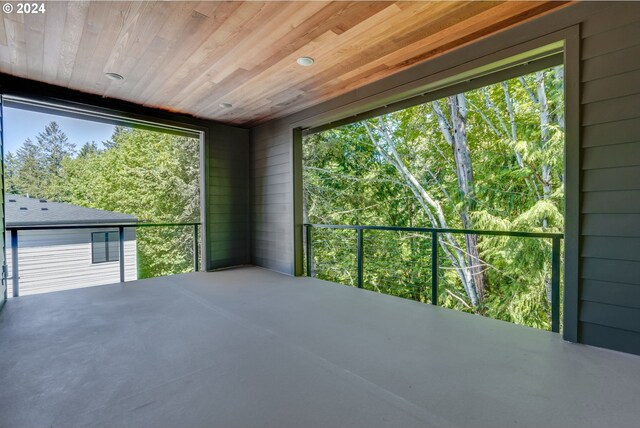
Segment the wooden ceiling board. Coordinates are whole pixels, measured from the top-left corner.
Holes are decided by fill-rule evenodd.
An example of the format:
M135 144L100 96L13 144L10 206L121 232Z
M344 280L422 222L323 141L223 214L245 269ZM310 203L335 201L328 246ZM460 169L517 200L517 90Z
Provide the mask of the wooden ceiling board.
M389 29L384 25L392 16L397 16L398 10L394 4L385 4L381 13L376 13L371 19L361 20L348 31L343 31L338 35L329 28L302 45L294 45L293 49L282 52L281 56L273 55L258 67L252 69L252 76L256 81L260 81L260 99L256 100L256 95L250 79L246 79L244 83L238 84L237 80L222 82L224 86L214 88L217 93L221 93L233 103L246 111L256 107L256 103L264 102L270 104L269 97L275 93L282 93L289 89L300 91L299 84L309 76L316 75L328 68L340 68L338 57L345 57L342 46L358 40L351 36L351 32L359 31L360 26L378 26L382 32ZM311 55L317 58L322 57L327 59L323 62L318 61L313 67L304 68L297 65L296 60L299 56ZM203 108L199 113L205 115L214 113L219 109L219 105L208 105L202 102ZM290 82L290 88L282 88L282 81ZM351 45L351 52L357 53L359 46ZM238 92L244 93L245 97L235 98ZM333 57L328 56L333 52L341 52Z
M261 19L270 19L263 4L256 2L249 2L245 3L230 4L221 12L224 16L217 20L212 25L200 16L190 18L198 20L197 24L206 34L202 38L202 31L194 32L185 44L178 37L171 50L169 62L162 65L160 79L157 75L151 80L151 84L142 91L141 98L142 102L149 104L154 104L154 98L169 96L173 97L176 91L180 90L194 78L206 70L215 53L225 49L231 49L236 37L240 37L252 26L258 25ZM185 53L181 51L184 46L188 47Z
M189 4L184 3L184 12L171 20L159 37L163 42L164 47L161 54L153 61L153 66L145 67L144 61L140 61L138 65L144 73L144 78L131 80L136 85L130 88L132 93L138 94L139 102L143 103L147 99L153 94L163 91L166 92L180 80L177 72L180 66L186 63L189 59L206 51L206 45L203 50L203 40L209 41L220 27L241 5L240 3L226 3L216 8L212 19L199 12L194 14ZM118 97L119 86L114 86L112 96ZM129 79L122 83L127 84Z
M441 2L434 5L441 7L436 14L432 13L434 4L423 3L398 15L397 10L386 10L387 14L378 14L377 18L362 23L353 29L353 34L349 33L341 34L339 40L324 43L315 50L316 56L323 58L322 64L316 64L312 73L308 73L295 65L295 58L290 58L281 64L276 64L270 74L283 73L291 86L306 95L303 99L289 99L289 103L285 103L286 95L278 86L270 85L267 79L260 78L263 104L251 104L242 99L234 99L234 92L224 95L236 106L253 106L253 110L244 110L243 115L259 120L256 116L268 108L281 110L285 115L330 98L337 88L341 94L370 82L367 68L378 58L388 52L393 53L409 41L404 35L411 31L414 40L421 40L424 34L432 34L429 30L431 26L443 26L443 21L450 23L459 20L460 11L471 16L489 10L499 4L498 2ZM360 78L345 85L339 78L357 72ZM378 69L376 77L381 78L391 74L387 65L385 70ZM205 116L216 113L217 105L207 107L213 110L198 112ZM496 13L485 16L485 20L494 20ZM364 32L369 37L361 37ZM440 35L440 31L433 34Z
M386 10L387 14L380 14L373 19L363 22L350 31L340 35L339 39L331 43L326 43L314 50L319 58L323 58L322 64L313 65L315 69L305 73L295 66L295 57L284 64L276 64L273 73L280 68L292 72L286 79L306 94L316 93L313 102L322 101L332 96L325 96L320 86L333 92L333 88L340 88L340 77L355 71L361 75L373 60L400 48L410 40L403 36L410 32L417 38L429 33L425 29L442 15L446 17L448 12L463 9L467 12L471 9L479 11L496 5L489 2L473 2L439 3L434 6L446 5L448 9L440 10L438 14L431 13L434 5L425 2L418 8L407 9L397 12L395 5ZM278 86L272 86L269 91L263 84L263 99L268 102L275 96L281 99L283 94ZM298 102L286 104L282 102L271 103L273 108L285 108L285 113L293 111L297 108ZM255 109L265 109L266 105L255 106L249 113L253 115L259 114ZM239 100L235 105L243 105L245 100ZM389 74L379 71L381 78ZM356 84L352 89L364 85ZM233 93L225 95L232 97Z
M370 18L360 22L347 31L337 34L332 32L293 53L278 63L272 64L270 68L257 78L261 83L261 100L250 104L243 99L235 100L234 96L237 89L225 95L236 105L263 111L266 108L281 109L297 102L294 98L287 101L287 92L282 90L278 81L282 80L290 82L291 87L306 93L312 88L346 72L355 69L372 57L376 57L386 49L394 49L393 37L397 37L416 25L422 17L438 16L428 13L435 7L441 9L442 5L459 6L458 3L443 3L431 4L424 2L411 9L399 8L397 4L390 4L384 9ZM310 50L314 57L323 59L310 68L301 68L294 62L297 57L309 54ZM213 112L204 110L205 115ZM207 106L214 109L218 106Z
M278 22L288 18L292 27L301 14L306 20L319 7L325 6L320 2L309 2L314 8L301 8L293 2L284 5L276 4L269 4L262 10L263 14L257 14L245 23L240 23L241 29L233 34L233 38L220 42L217 47L202 64L206 64L205 69L201 71L188 66L184 68L188 74L186 84L170 101L180 109L192 103L188 100L199 95L195 91L204 85L210 84L215 87L217 92L224 93L222 85L228 81L233 81L235 87L239 82L248 80L254 69L273 55L272 51L267 49L261 44L262 40L274 40L291 31L287 25L277 26L273 29L267 26L260 25L264 20ZM206 94L204 99L200 101L206 103Z
M253 125L287 115L358 88L441 54L562 6L563 2L537 1L437 1L430 2L358 1L261 2L253 1L202 2L182 1L62 1L47 2L45 14L4 14L0 19L0 72L104 96L233 124ZM295 62L299 56L312 56L316 61L312 67L301 67ZM124 75L125 81L111 81L104 76L105 71ZM233 108L223 109L219 103L232 103Z
M479 31L487 30L487 21L494 20L497 13L502 14L506 8L509 15L520 11L522 6L516 5L517 10L513 11L513 2L507 2L489 10L479 13L465 21L449 26L446 35L440 32L430 31L431 36L422 38L412 43L408 43L374 61L367 63L364 67L356 68L339 76L340 84L337 86L341 92L347 92L360 86L378 80L385 75L391 74L447 51L443 46L453 47L449 45L470 39L472 41ZM327 90L329 85L338 85L331 80L322 85L309 89L321 93ZM531 2L532 7L537 7L541 2ZM456 47L463 45L459 44Z

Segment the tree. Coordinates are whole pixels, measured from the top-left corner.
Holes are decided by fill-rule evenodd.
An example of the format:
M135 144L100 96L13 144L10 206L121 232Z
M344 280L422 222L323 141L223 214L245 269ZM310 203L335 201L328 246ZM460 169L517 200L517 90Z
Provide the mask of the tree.
M458 185L458 192L461 198L461 207L459 211L463 227L467 229L474 229L471 213L475 208L476 196L472 159L467 137L467 118L468 114L466 97L463 93L447 97L446 102L450 109L450 114L448 118L442 110L438 101L434 101L432 105L442 134L447 142L451 147L456 168L456 174ZM464 237L466 245L467 259L472 283L468 284L466 288L470 290L466 293L476 307L484 295L486 279L484 273L484 267L478 251L478 235L469 234Z
M137 129L116 127L110 140L104 143L102 151L94 141L85 143L75 156L75 145L71 143L56 122L51 122L37 136L37 143L27 140L15 154L8 153L6 159L6 187L9 192L67 202L86 207L133 214L141 221L164 222L200 222L199 143L196 139ZM137 233L139 265L139 277L144 278L192 270L193 232L191 228L176 228L155 229L139 229Z
M69 142L66 135L54 120L46 126L44 131L39 133L36 138L46 173L51 176L59 176L62 168L62 164L63 160L73 156L75 151L75 144Z
M94 144L89 143L83 147L79 156L64 163L65 176L69 193L68 201L78 205L136 215L139 221L162 222L198 222L200 217L199 158L199 145L196 139L137 129L129 129L117 127L107 149L100 151L94 150ZM141 278L188 271L192 268L193 233L191 228L172 229L140 228L137 233L139 274Z
M557 67L443 99L305 137L303 148L304 176L303 182L305 219L312 223L384 225L506 230L563 231L563 113L562 67ZM542 328L549 327L550 303L545 292L549 277L551 248L549 240L484 236L479 240L442 232L440 236L440 303L445 306ZM366 231L364 251L365 259L364 288L423 301L429 301L430 238L424 234ZM348 284L354 284L355 237L346 232L314 229L313 234L316 271L321 278Z
M45 197L46 190L45 181L45 174L40 147L28 138L17 151L15 157L8 157L6 161L8 170L11 171L11 175L8 179L7 188L17 193L37 197Z
M78 153L78 157L83 158L87 158L96 155L100 153L100 150L94 140L93 142L88 142L84 144L81 148Z
M17 151L15 156L8 156L5 160L8 169L11 173L7 181L7 189L13 192L34 197L62 200L65 193L63 175L63 162L73 156L76 146L70 142L54 120L46 126L44 131L39 133L36 138L37 144L28 138Z
M4 162L4 178L5 188L6 192L15 194L19 192L16 188L15 179L17 172L17 161L15 156L12 152L7 152Z
M441 203L432 196L406 166L397 149L397 144L393 136L383 118L379 117L375 134L368 122L363 122L372 142L386 161L393 166L411 190L428 217L432 227L448 229L449 225ZM472 273L467 255L451 233L443 233L440 244L444 252L453 264L458 274L468 296L474 306L479 305L479 297Z

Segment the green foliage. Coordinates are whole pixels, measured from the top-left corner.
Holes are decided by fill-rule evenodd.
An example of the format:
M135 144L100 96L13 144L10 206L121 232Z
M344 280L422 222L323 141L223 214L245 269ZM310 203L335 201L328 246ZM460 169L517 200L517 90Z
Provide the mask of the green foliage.
M100 150L94 140L93 142L88 142L84 144L81 148L78 153L78 157L82 158L86 158L99 154Z
M199 160L199 144L195 139L138 129L116 127L111 141L104 143L105 149L100 150L95 142L85 143L74 158L75 147L53 121L38 137L38 145L27 140L15 155L7 154L7 191L69 203L87 207L125 213L136 216L139 221L156 222L198 222L200 217ZM137 233L139 279L189 271L193 268L193 229L189 227L175 228L139 228Z
M382 118L390 131L403 164L429 194L440 203L449 227L462 228L461 213L465 206L471 206L470 219L475 229L522 231L562 231L564 198L563 156L564 142L562 68L558 67L468 92L465 96L468 109L466 128L475 181L475 200L469 203L459 189L452 148L442 133L432 104L424 104L386 115ZM383 225L429 227L433 226L407 183L377 150L361 121L305 137L303 148L304 221L312 223ZM451 261L440 250L439 269L439 301L443 306L544 329L550 329L549 285L551 266L551 242L547 239L493 237L483 236L477 241L486 277L486 294L477 308L471 304ZM424 302L430 302L431 266L431 236L407 233L366 231L364 243L364 286L371 290ZM321 278L349 285L356 284L355 232L313 229L314 272ZM452 113L446 100L437 101L447 117ZM543 89L547 103L545 108L538 97L537 89ZM369 119L370 126L375 126L378 119ZM457 236L458 245L463 246L464 240Z
M39 133L36 138L36 144L28 138L14 155L8 152L6 160L8 173L6 183L7 191L34 197L49 197L53 199L62 199L64 194L64 184L62 178L62 166L65 160L71 158L75 151L75 145L69 142L67 137L54 120L46 126L44 131Z
M92 208L103 209L135 215L140 221L157 222L199 222L199 145L195 139L144 130L117 128L108 149L102 151L88 150L85 156L69 159L65 165L66 180L69 193L67 200L71 203ZM143 278L190 271L192 267L192 256L193 236L191 227L181 230L148 228L137 231L139 276Z

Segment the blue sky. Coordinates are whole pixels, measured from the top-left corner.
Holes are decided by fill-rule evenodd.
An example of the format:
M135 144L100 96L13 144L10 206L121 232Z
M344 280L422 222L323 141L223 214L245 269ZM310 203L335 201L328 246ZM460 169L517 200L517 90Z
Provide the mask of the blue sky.
M114 129L112 125L77 119L5 107L3 108L4 118L4 151L5 155L9 152L15 153L26 139L31 138L35 143L37 134L43 131L46 125L52 121L56 121L64 133L67 135L69 142L75 143L78 149L86 142L93 141L99 144L103 141L110 138Z

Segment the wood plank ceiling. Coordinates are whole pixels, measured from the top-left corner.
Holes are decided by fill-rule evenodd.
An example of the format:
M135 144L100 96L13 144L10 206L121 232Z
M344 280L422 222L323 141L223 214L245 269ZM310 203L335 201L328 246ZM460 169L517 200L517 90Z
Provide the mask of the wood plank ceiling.
M251 125L295 112L387 76L437 55L559 7L563 3L542 1L364 2L321 2L315 1L267 2L93 1L46 2L46 13L40 14L4 13L0 25L0 72L96 94L234 124ZM302 68L295 61L300 56L313 56L316 64ZM106 71L121 74L126 80L114 81L105 78ZM221 103L233 104L231 108L222 108Z

